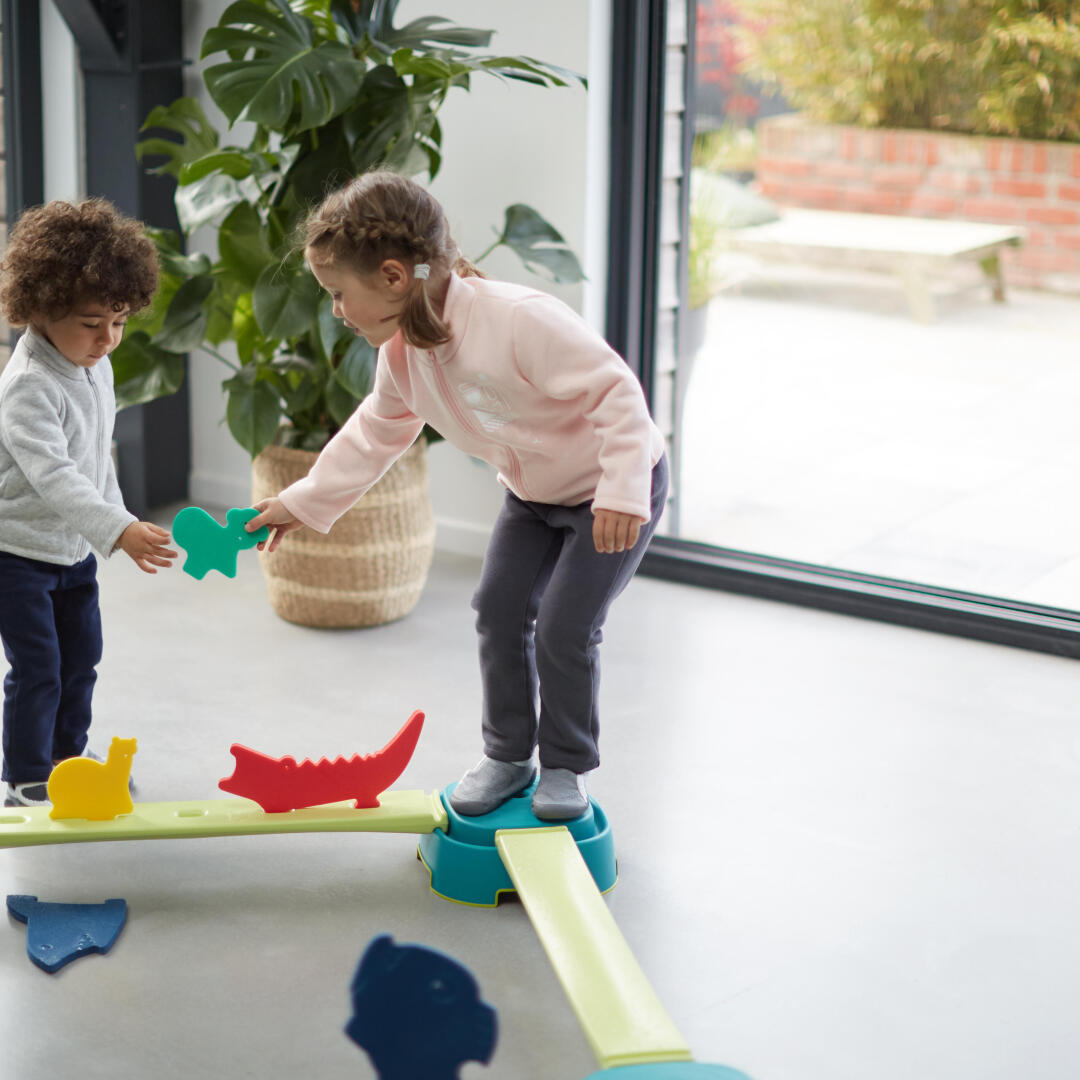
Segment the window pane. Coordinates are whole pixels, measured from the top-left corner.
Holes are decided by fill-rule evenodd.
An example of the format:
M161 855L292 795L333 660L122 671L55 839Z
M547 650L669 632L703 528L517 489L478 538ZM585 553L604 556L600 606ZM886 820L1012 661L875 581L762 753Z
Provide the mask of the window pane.
M1073 609L1080 608L1080 500L1072 495L1080 460L1080 354L1080 133L1061 131L1053 138L1035 114L1017 136L975 135L956 101L976 93L966 69L908 63L909 86L887 65L888 40L860 39L889 93L851 92L851 101L824 99L860 69L845 67L843 35L829 22L836 3L701 0L697 7L695 150L690 178L689 272L678 327L676 394L677 495L670 531L681 538L855 571ZM1060 56L1061 94L1070 94L1080 63ZM957 20L989 17L963 9L938 36L972 32ZM808 63L814 33L837 50ZM923 106L956 112L949 125L934 111L927 127L918 124ZM903 93L928 99L905 113ZM892 126L866 126L875 108ZM911 38L930 29L904 26L895 31ZM836 120L810 119L827 108Z

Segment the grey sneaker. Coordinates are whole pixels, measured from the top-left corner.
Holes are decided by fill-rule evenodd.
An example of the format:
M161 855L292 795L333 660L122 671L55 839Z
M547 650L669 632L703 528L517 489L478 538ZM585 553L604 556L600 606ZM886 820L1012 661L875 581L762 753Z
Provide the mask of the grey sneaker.
M511 762L502 762L486 756L464 775L448 798L454 810L465 816L478 816L491 812L508 799L526 789L533 781L536 771L532 761L522 765Z
M540 779L531 804L534 815L541 820L562 821L574 819L585 813L589 806L584 774L578 774L566 769L546 769L542 767L540 771Z
M8 783L4 803L4 807L13 807L22 806L31 807L51 805L48 796L46 783L37 781L22 783Z

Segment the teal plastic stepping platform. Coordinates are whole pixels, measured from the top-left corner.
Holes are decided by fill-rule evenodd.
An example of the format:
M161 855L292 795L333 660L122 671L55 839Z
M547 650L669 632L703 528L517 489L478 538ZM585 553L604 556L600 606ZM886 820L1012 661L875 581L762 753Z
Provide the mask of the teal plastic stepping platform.
M564 822L554 823L537 819L530 809L535 784L488 814L474 817L459 815L449 803L449 796L456 786L454 782L442 790L442 799L448 818L446 830L438 828L420 838L418 854L430 873L432 891L448 900L478 906L497 906L501 894L514 893L515 889L495 844L495 835L499 830L549 828L554 824L566 825L600 892L610 891L618 881L611 827L601 807L591 798L589 808L577 818Z

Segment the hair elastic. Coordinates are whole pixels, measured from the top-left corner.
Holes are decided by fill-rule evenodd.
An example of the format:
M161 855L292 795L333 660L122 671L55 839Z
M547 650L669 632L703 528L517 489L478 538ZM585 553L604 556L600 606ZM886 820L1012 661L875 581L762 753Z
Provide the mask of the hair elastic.
M426 280L429 278L430 270L430 265L426 263L419 263L414 266L414 277L421 280Z

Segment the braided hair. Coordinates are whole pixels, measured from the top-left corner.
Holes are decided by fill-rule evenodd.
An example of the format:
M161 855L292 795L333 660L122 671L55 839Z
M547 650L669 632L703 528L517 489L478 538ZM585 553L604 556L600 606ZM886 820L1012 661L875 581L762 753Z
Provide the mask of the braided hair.
M320 262L338 264L364 276L374 272L387 259L398 259L411 271L412 280L399 323L405 340L415 347L430 348L450 340L451 332L431 301L426 277L413 273L414 267L426 263L434 272L451 271L463 276L485 276L470 262L461 256L453 240L442 207L423 187L411 179L388 170L377 170L361 175L327 197L309 216L304 226L303 247Z

